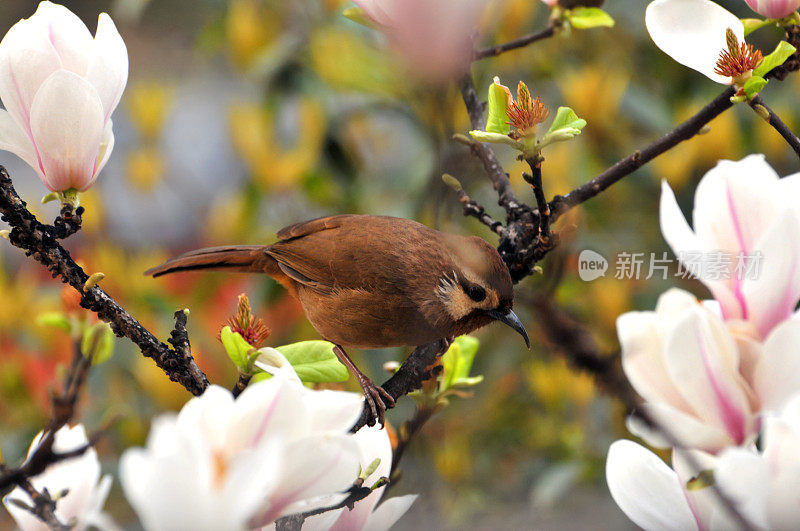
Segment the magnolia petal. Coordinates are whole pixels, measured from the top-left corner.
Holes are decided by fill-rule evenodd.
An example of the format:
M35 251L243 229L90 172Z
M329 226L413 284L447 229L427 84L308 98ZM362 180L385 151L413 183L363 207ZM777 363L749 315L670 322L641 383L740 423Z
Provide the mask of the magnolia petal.
M666 370L663 360L663 345L657 329L657 318L655 312L629 312L620 316L615 323L621 347L621 357L622 367L629 381L638 394L647 401L665 402L681 410L688 412L690 408L669 378L665 378Z
M676 61L705 75L714 81L723 84L730 84L731 80L714 72L716 62L721 52L726 49L726 30L730 28L741 42L744 38L744 27L736 16L710 0L655 0L647 6L645 20L647 29L654 43Z
M660 448L669 448L676 445L710 451L714 451L734 443L731 437L721 428L702 421L696 417L678 410L666 404L658 403L648 403L640 406L643 411L656 425L652 427L635 416L629 417L626 424L631 433L645 440L648 444Z
M660 200L659 211L660 225L662 234L676 256L680 257L686 253L702 251L703 249L697 237L689 225L680 209L676 199L674 193L666 180L662 180L662 192Z
M720 319L698 306L690 311L678 322L666 341L665 352L665 363L670 379L680 383L679 390L701 420L710 424L723 427L734 441L741 443L745 441L753 429L748 398L742 388L741 378L738 373L739 358L734 340Z
M41 169L38 163L38 158L31 142L27 135L13 119L7 111L0 109L0 149L14 153L39 173L41 174Z
M61 62L55 50L45 34L39 26L29 20L22 20L11 28L0 43L0 97L6 109L14 120L30 139L30 108L37 92L42 84L52 73L61 68Z
M610 445L606 465L606 480L613 499L626 515L637 525L646 530L684 530L697 529L697 525L691 512L676 473L654 454L640 445L628 440L619 440Z
M113 150L115 143L115 137L113 131L113 122L109 119L106 124L100 146L95 169L94 174L91 180L85 188L85 189L91 186L97 178L109 159Z
M776 199L776 188L779 182L779 177L761 154L748 156L739 161L722 160L714 168L707 172L696 188L694 201L693 220L694 230L705 249L748 253L752 251L760 238L773 222L777 214L775 207Z
M719 502L712 488L703 488L690 490L686 488L687 483L702 472L714 469L717 459L711 454L701 451L676 448L672 453L672 466L677 475L695 520L701 529L708 529L709 525Z
M768 528L766 510L770 489L765 487L769 485L770 475L766 460L753 451L742 448L730 448L723 451L718 457L714 471L715 484L736 506L740 514L755 528ZM733 525L720 525L724 522L736 523L733 517L720 507L715 518L715 527L722 529L731 529L739 526Z
M317 399L308 403L311 422L319 431L346 432L355 425L361 414L363 407L363 400L361 394L339 391L320 391Z
M800 297L800 216L792 209L785 209L774 221L769 230L765 233L752 253L758 253L760 262L757 273L744 279L742 286L742 292L749 309L748 319L754 324L762 337L766 337L776 325L790 316Z
M102 104L93 86L78 75L64 70L59 70L51 75L42 85L35 97L31 109L31 132L41 158L45 184L53 191L61 191L73 188L83 191L92 180L105 126Z
M800 0L746 0L747 4L756 12L765 17L775 19L785 17L793 13L800 5Z
M89 59L92 53L93 39L88 29L81 19L64 6L46 1L39 3L37 11L29 20L44 30L50 42L60 58L62 67L81 76L86 75Z
M760 401L761 408L766 411L777 412L795 395L800 387L800 336L800 323L796 320L787 320L772 331L765 343L754 376L754 390Z
M94 43L94 54L89 63L86 78L96 89L103 104L105 120L108 120L119 102L127 82L129 69L127 48L111 18L106 13L101 13L99 17L96 35Z
M417 498L417 495L406 495L404 496L394 497L387 500L380 504L369 516L363 528L364 530L375 531L387 531L405 514Z

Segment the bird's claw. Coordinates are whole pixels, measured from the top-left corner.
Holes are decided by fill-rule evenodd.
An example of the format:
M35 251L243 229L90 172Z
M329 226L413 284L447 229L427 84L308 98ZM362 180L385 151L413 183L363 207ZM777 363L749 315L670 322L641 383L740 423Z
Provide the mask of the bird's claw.
M385 411L395 406L395 399L385 390L381 387L376 385L368 379L360 381L365 398L366 403L369 407L372 416L370 420L367 424L372 427L377 419L383 427L385 424Z

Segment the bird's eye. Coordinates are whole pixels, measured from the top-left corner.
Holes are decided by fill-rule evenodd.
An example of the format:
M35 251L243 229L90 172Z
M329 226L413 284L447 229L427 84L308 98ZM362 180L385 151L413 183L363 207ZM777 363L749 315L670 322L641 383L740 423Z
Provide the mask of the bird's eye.
M483 301L486 297L486 293L484 289L480 286L473 284L467 289L467 293L470 298L475 302L479 302Z

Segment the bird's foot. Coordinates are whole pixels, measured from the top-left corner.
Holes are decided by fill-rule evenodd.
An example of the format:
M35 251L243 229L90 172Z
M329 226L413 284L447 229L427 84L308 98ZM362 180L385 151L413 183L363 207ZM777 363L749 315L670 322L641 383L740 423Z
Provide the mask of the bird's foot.
M369 408L372 416L367 425L373 426L376 420L380 422L381 426L385 425L385 411L395 406L395 400L389 393L380 386L376 385L366 376L361 375L357 378L365 396L365 401Z

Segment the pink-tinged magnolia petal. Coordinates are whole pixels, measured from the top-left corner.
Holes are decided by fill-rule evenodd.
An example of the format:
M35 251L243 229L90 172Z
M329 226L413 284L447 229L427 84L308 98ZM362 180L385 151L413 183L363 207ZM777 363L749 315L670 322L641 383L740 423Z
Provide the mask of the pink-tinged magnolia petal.
M750 155L739 161L722 160L704 176L697 187L694 200L693 221L694 229L704 249L734 252L742 251L746 253L752 252L761 237L773 222L777 213L775 207L776 202L775 189L779 181L778 176L762 155Z
M783 408L789 399L796 395L800 387L800 320L790 319L779 325L773 330L766 340L754 377L754 390L760 401L761 408L766 411L777 412Z
M662 191L659 208L659 217L662 234L676 256L680 257L685 253L697 252L703 250L702 246L680 209L676 199L674 193L666 180L662 180Z
M86 188L92 185L97 178L109 159L113 150L115 143L115 137L113 133L113 124L112 120L108 120L106 124L101 142L97 161L93 177Z
M786 406L779 417L767 417L765 420L763 457L766 461L770 475L769 491L767 499L767 510L770 527L776 529L793 529L800 518L800 457L800 398L797 394Z
M380 25L388 27L392 25L391 9L393 0L353 0L356 5L362 8L369 18Z
M666 402L680 410L690 412L690 408L669 378L665 378L666 370L663 359L663 344L657 328L657 315L653 312L630 312L620 316L615 323L621 347L621 360L623 369L629 381L638 394L648 402Z
M65 70L59 70L51 75L42 85L35 97L31 109L31 132L41 158L45 184L51 191L62 191L72 188L83 191L92 180L105 126L102 104L94 87L78 75Z
M758 254L759 266L756 274L751 275L755 278L745 278L742 284L742 292L749 309L748 317L762 336L766 337L773 328L791 315L800 297L800 218L794 209L786 209L781 212L759 242L753 252Z
M667 339L665 349L665 363L670 379L680 383L679 390L694 412L703 421L723 428L736 443L743 444L753 433L754 427L750 412L748 399L743 390L743 381L738 372L739 359L734 340L721 320L698 306L687 313L675 326L673 331Z
M694 518L699 528L708 530L717 508L718 500L712 489L706 488L695 490L690 490L686 488L687 483L704 471L713 470L716 464L716 458L707 452L696 450L684 450L677 448L672 451L672 467L677 475Z
M364 530L373 531L388 531L408 510L417 498L417 495L405 495L391 498L381 503L369 516L363 528Z
M103 12L99 17L94 47L94 54L89 64L86 77L89 82L93 84L97 91L103 104L105 120L108 120L119 102L127 82L129 65L128 60L127 48L111 18Z
M87 71L89 58L92 53L93 39L88 29L81 19L64 6L46 1L39 3L37 11L29 20L43 29L48 36L51 43L61 60L62 67L81 76L85 76Z
M691 511L676 473L654 454L640 445L628 440L618 440L610 446L606 464L606 480L613 499L626 515L637 525L646 530L669 530L684 531L698 528Z
M8 112L0 109L0 149L14 153L29 165L35 169L41 174L41 168L39 167L37 155L28 136L12 118Z
M756 12L761 15L768 18L782 18L788 16L800 7L800 0L746 0L747 4Z
M355 438L359 448L360 468L365 471L376 458L381 460L371 477L366 478L366 484L371 485L380 478L390 476L392 463L392 449L387 430L376 427L364 427L356 433ZM383 494L385 486L374 491L351 510L343 513L333 526L331 530L340 531L345 531L353 529L364 529L370 515Z
M754 528L763 529L769 529L766 512L769 493L770 473L765 459L754 451L737 447L725 449L719 456L714 469L715 485L734 503L740 513ZM739 527L733 517L720 507L714 521L718 529L731 529Z
M346 432L353 427L360 416L363 408L363 397L358 393L349 393L338 391L319 391L319 399L308 403L311 424L319 431Z
M635 417L629 417L626 424L631 433L641 438L654 447L667 448L674 446L676 442L681 446L701 449L706 451L713 452L735 443L724 429L715 425L701 421L697 417L685 413L663 403L647 403L640 406L644 413L655 423L655 428Z
M21 20L11 28L0 43L0 97L6 109L14 120L30 139L30 108L37 92L45 79L61 67L61 62L54 48L41 28L29 20Z
M721 52L726 49L726 30L731 29L740 41L744 41L744 27L737 17L711 0L655 0L647 6L645 20L647 29L654 43L676 61L705 75L717 83L730 84L732 79L714 73L716 62Z

